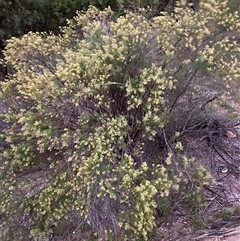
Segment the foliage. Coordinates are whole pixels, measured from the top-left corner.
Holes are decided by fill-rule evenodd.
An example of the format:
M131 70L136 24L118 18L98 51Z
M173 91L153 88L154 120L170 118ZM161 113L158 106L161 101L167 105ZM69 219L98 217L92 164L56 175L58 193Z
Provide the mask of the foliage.
M173 129L165 130L176 118L176 114L180 115L191 112L193 107L200 110L209 101L205 95L206 88L213 89L213 85L209 80L209 76L215 76L214 91L221 95L219 87L228 81L239 78L239 70L237 66L238 45L234 39L228 37L219 38L224 30L240 29L240 21L237 14L229 13L225 1L204 0L198 13L185 7L186 3L182 0L175 9L175 13L171 15L164 13L160 16L149 19L145 11L135 12L130 11L114 20L114 13L108 8L101 12L92 6L85 14L78 12L76 17L68 21L68 26L61 28L61 35L29 32L20 39L14 38L10 39L4 53L6 62L12 65L16 71L2 87L1 99L8 107L3 116L10 125L5 132L5 139L9 146L2 154L1 180L4 190L1 194L2 212L11 217L20 210L28 215L33 235L35 226L38 231L47 231L71 211L77 211L81 217L81 223L87 222L99 238L116 237L120 232L122 239L147 240L155 225L156 197L167 197L172 188L177 188L177 184L182 173L180 159L174 157L183 152L183 147L178 140L174 150L167 139L177 131L181 135L187 124ZM157 159L147 147L150 142L155 144L158 137L168 149L163 153L159 150Z
M188 179L186 184L185 182L185 189L186 189L186 186L191 186L190 190L185 190L187 192L185 195L187 203L188 203L192 210L196 211L202 207L205 206L205 200L202 193L201 194L201 189L202 185L206 185L210 182L212 178L210 173L205 167L201 166L200 166L196 168L195 168L189 176L190 176L189 181ZM190 185L189 183L190 181Z
M206 228L206 226L203 219L202 218L202 217L196 214L192 216L191 217L191 222L193 226L196 230L198 230Z
M77 10L81 10L84 6L82 5L82 1L76 0L72 1L66 0L53 0L55 1L43 0L38 1L32 0L5 0L0 2L0 6L1 10L0 17L0 33L1 47L5 46L5 40L13 36L21 36L26 33L30 31L52 31L57 32L59 25L64 25L67 18L72 18L75 14Z
M221 210L215 214L215 218L217 218L226 221L233 218L234 217L238 217L240 214L240 207L238 206L237 206L233 208L228 208Z
M31 0L0 0L0 7L1 10L0 15L0 47L3 48L6 40L13 36L19 37L26 33L30 31L52 31L57 33L59 25L66 25L66 18L72 18L75 14L77 10L81 10L85 11L88 9L89 5L93 5L100 9L103 9L109 6L118 13L123 12L123 8L128 8L133 7L136 9L139 7L144 7L149 6L155 9L155 12L158 9L162 9L163 5L159 4L157 0L137 0L133 1L125 0L120 0L116 1L110 0L37 0L39 1Z

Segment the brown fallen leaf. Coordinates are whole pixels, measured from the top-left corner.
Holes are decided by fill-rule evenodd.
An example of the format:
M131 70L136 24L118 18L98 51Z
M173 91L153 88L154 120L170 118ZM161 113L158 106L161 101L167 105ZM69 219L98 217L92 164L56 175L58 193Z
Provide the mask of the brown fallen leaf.
M236 133L232 132L234 131L228 130L226 132L226 136L229 138L235 138L236 137Z

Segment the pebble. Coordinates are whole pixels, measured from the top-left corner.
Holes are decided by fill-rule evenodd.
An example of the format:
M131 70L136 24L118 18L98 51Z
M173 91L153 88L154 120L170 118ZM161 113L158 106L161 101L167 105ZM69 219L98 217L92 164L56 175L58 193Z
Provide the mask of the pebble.
M222 173L227 173L228 172L228 168L226 166L222 165L221 164L220 169Z

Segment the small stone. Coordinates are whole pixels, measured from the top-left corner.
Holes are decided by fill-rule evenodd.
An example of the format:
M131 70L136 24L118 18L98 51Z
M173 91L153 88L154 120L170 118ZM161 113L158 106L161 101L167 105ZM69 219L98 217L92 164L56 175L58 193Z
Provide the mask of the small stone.
M220 169L222 173L227 173L228 172L228 168L226 166L222 165L221 164Z

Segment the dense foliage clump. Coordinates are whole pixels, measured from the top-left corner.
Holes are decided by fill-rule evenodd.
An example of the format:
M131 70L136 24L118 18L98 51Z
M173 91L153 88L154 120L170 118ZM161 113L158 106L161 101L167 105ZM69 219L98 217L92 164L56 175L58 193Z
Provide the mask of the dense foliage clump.
M104 0L47 0L2 0L0 3L0 46L1 50L6 44L6 40L12 37L19 37L30 31L52 31L58 34L60 25L66 25L66 18L71 18L75 15L76 11L86 11L90 4L100 9L103 9L109 6L114 10L117 15L123 13L123 8L134 8L150 6L153 11L153 13L164 8L168 1L144 0L138 0L134 1L124 0Z
M15 38L10 39L4 53L6 62L14 67L15 71L2 86L1 100L7 106L3 115L9 126L3 134L8 147L2 153L1 180L5 190L0 193L2 212L10 218L22 211L27 215L31 229L39 232L47 231L61 219L73 211L79 214L80 223L87 223L99 238L108 239L121 236L120 240L147 240L155 227L155 213L162 197L167 197L172 189L177 189L186 159L181 157L184 148L178 140L191 117L190 113L194 110L200 110L208 104L210 96L206 95L206 90L211 90L220 97L222 93L221 86L231 84L231 79L239 79L238 59L239 47L233 36L229 37L229 31L240 31L240 21L237 13L230 13L225 1L206 0L202 2L200 10L196 12L186 6L186 1L180 1L173 14L163 13L159 17L149 18L145 9L134 13L130 11L115 20L113 12L109 8L101 11L92 6L85 14L78 12L76 17L68 21L67 27L61 28L61 35L28 32L21 39ZM188 119L181 123L181 117L188 113ZM155 146L156 156L148 146ZM179 123L171 129L167 129L173 123ZM208 79L214 76L214 83ZM170 142L170 137L174 137L174 141Z

